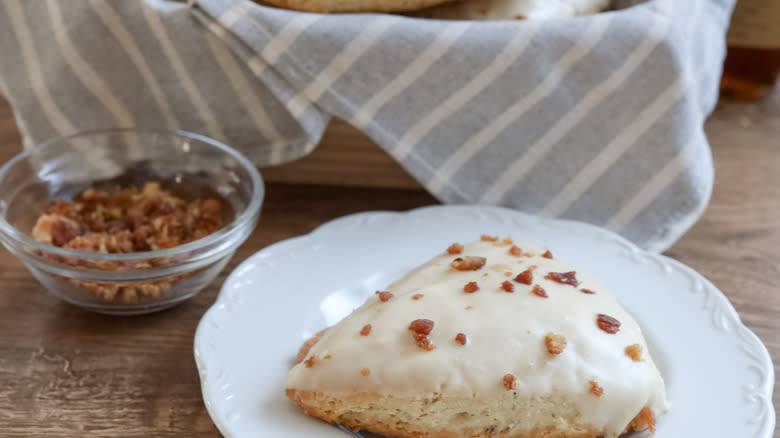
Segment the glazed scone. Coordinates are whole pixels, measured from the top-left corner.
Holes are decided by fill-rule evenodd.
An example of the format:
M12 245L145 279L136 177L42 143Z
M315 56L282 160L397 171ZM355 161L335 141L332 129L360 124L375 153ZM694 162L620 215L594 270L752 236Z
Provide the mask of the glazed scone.
M430 18L460 20L479 20L546 19L568 17L598 13L607 9L609 5L610 0L460 0L417 11L414 15L419 17Z
M483 240L464 245L455 244L374 296L341 321L302 348L298 363L288 372L286 394L308 414L333 423L395 437L429 437L576 438L615 437L625 431L654 428L655 417L668 409L663 380L652 359L638 324L596 280L542 248L483 236Z

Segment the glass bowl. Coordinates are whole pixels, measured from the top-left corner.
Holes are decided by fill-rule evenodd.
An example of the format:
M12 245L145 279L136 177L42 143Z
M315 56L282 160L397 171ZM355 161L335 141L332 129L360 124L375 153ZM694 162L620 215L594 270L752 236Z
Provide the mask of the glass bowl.
M87 132L50 140L13 158L0 169L0 240L9 251L21 259L28 269L50 293L72 304L95 312L124 315L150 313L176 305L195 295L213 280L229 261L235 250L252 232L259 216L264 193L262 179L253 164L237 151L212 139L186 132L173 133L128 129L116 129ZM165 180L171 192L183 198L198 198L200 193L217 193L230 212L224 217L224 227L202 238L163 250L122 253L89 252L64 248L40 242L32 237L32 230L42 212L59 200L69 201L90 188L133 185L139 187L144 183Z

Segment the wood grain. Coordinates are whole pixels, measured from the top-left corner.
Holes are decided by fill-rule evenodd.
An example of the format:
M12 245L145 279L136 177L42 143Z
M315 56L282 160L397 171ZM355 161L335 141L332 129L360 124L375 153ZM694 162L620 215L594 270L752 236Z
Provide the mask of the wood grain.
M323 222L342 215L367 210L403 210L437 202L421 190L300 185L271 183L259 226L217 281L194 299L177 308L159 314L130 318L108 317L84 312L48 296L14 256L0 249L0 276L3 288L0 297L0 436L38 436L209 437L218 435L203 406L192 351L193 334L199 318L213 301L226 274L249 255L271 243L307 232ZM747 325L763 339L775 360L780 356L780 207L780 104L780 98L765 105L726 105L719 108L707 124L717 175L711 204L702 219L667 253L710 278L732 301ZM6 161L21 148L10 110L0 102L0 160ZM370 149L370 141L336 124L326 137L325 147L334 142Z
M341 120L333 120L324 135L321 143L311 154L296 161L277 166L260 169L265 180L271 182L297 183L368 187L413 188L420 189L421 185L408 174L392 157L359 131Z

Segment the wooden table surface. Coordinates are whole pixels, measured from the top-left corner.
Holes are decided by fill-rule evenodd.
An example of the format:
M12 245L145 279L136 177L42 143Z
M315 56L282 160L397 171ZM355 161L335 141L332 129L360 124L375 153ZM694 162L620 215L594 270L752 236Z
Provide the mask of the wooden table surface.
M404 210L437 202L429 194L419 190L269 184L260 224L216 282L192 300L175 309L148 316L120 318L92 314L63 303L48 295L18 260L2 248L0 258L0 436L39 436L206 437L219 435L203 405L192 350L193 335L199 318L214 300L227 273L248 256L273 242L306 233L325 221L353 212L369 210ZM760 105L721 105L707 123L716 169L716 182L710 206L703 217L667 254L694 268L714 282L730 299L746 324L762 338L777 363L780 356L780 229L780 96ZM9 107L0 99L0 162L5 162L22 147ZM307 205L307 215L300 214L300 205ZM328 141L339 141L338 136L330 136Z

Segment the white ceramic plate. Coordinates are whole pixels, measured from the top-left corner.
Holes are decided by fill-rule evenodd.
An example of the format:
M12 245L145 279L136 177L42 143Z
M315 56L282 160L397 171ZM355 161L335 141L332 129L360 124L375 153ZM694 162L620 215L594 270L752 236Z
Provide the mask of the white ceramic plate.
M200 373L204 401L215 424L227 438L274 437L344 438L346 433L304 415L284 395L284 380L301 343L315 332L340 320L369 296L420 263L437 254L454 241L477 240L480 234L511 235L517 240L550 247L552 251L597 277L638 320L666 383L672 411L660 418L655 438L726 437L733 438L770 438L774 431L775 412L771 402L775 376L770 357L760 340L740 322L738 315L723 294L698 273L671 259L643 251L613 233L586 224L537 218L499 207L428 207L405 213L372 212L354 215L331 221L308 235L287 240L261 250L241 264L227 279L217 300L200 321L195 338L195 357Z

